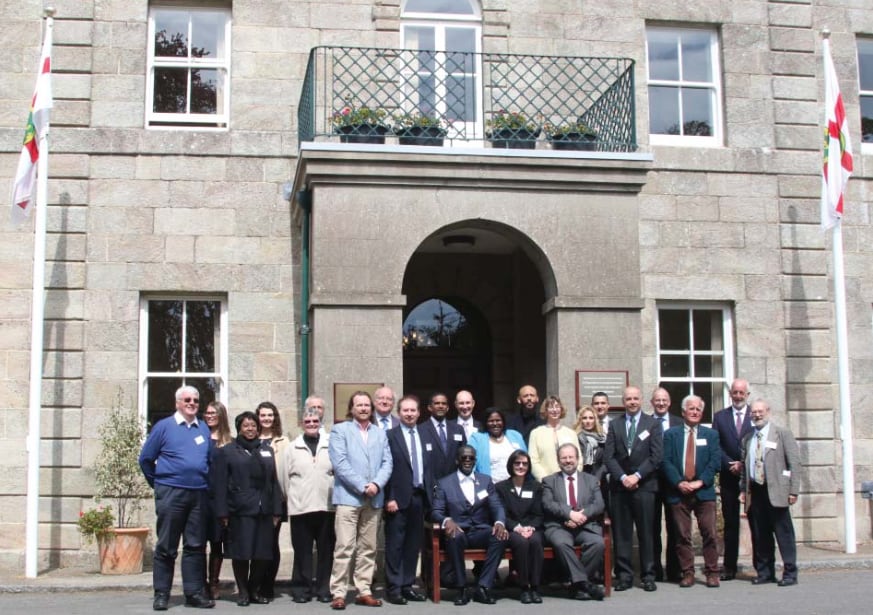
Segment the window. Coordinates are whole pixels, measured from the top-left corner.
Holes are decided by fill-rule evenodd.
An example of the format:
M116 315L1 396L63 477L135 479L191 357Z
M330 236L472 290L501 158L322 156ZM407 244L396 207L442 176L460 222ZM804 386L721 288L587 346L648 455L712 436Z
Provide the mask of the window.
M229 8L186 8L158 5L150 8L148 28L149 39L146 122L148 127L183 126L206 128L226 128L228 120L230 70L230 47L231 17Z
M677 408L686 395L693 394L701 397L705 402L704 422L711 422L714 411L726 406L729 401L727 393L733 377L733 345L732 316L728 307L714 305L693 305L667 304L658 306L657 332L658 364L658 383L670 393L673 406Z
M146 408L147 424L151 425L175 411L174 393L182 385L194 385L200 392L201 411L210 402L216 399L226 402L227 392L227 323L226 302L219 298L171 298L150 297L141 299L140 311L140 408Z
M858 44L858 61L861 119L862 143L873 143L873 39L859 39Z
M481 72L480 59L477 53L481 51L481 19L478 4L469 0L407 0L402 11L401 44L404 49L420 50L404 81L413 91L410 98L417 101L417 108L405 111L441 115L451 122L451 127L448 136L481 134L481 98L478 91Z
M722 141L721 130L721 92L717 33L709 29L650 27L646 30L647 50L650 135L652 144L720 145Z

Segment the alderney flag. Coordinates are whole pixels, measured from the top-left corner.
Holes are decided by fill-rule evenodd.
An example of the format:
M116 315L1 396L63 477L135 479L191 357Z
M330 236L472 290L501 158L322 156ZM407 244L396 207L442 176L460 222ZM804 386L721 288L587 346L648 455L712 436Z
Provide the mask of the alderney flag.
M825 121L821 201L821 227L826 230L839 223L843 213L845 189L853 170L853 158L845 110L831 54L829 41L826 37L823 41L823 50L825 85Z
M36 193L37 165L40 155L47 155L47 152L40 152L40 139L49 133L49 112L53 105L51 85L51 64L52 28L47 28L39 65L39 72L26 127L24 139L13 187L12 224L20 224L28 218L35 205Z

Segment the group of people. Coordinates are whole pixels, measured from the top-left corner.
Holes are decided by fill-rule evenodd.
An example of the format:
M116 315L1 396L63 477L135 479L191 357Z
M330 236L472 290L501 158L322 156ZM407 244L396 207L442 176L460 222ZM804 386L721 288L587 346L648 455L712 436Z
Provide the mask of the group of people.
M231 559L239 606L272 601L279 564L279 530L289 520L294 559L291 582L292 599L301 604L315 599L343 611L352 581L357 605L377 607L383 604L373 593L380 524L384 524L385 601L400 605L427 599L414 585L427 520L440 526L447 560L442 583L458 590L455 605L496 603L492 590L505 549L512 549L511 573L524 603L542 603L543 549L550 545L573 599L603 600L603 574L614 574L616 592L633 587L632 542L637 529L642 589L655 592L657 581L672 580L687 588L695 584L691 521L694 514L703 540L705 585L713 587L737 574L740 508L745 505L753 538L755 584L775 582L774 534L785 565L780 587L797 583L793 528L788 507L797 500L800 469L796 443L788 430L769 422L770 407L761 399L748 406L748 383L739 379L730 386L733 405L715 414L712 428L701 425L705 402L693 394L682 400L682 418L671 415L669 393L660 387L652 393L652 414L643 413L640 389L628 386L622 395L623 415L610 416L610 399L602 392L577 411L574 429L566 425L567 409L556 395L541 400L533 385L520 387L517 413L489 407L476 421L475 402L469 390L456 393L452 418L447 394L435 392L426 402L426 416L417 397L408 394L396 402L391 388L356 392L349 398L346 420L324 429L325 400L313 395L305 400L300 434L291 441L284 435L279 411L270 401L235 417L236 437L231 436L227 410L219 401L210 402L199 421L199 392L187 385L176 392L176 413L154 425L139 457L143 472L155 491L157 525L153 577L155 610L167 610L180 537L185 604L200 609L215 606L223 557ZM609 514L614 532L614 571L603 571L602 521ZM720 475L725 549L723 568L718 566L715 475ZM464 550L485 549L486 561L474 568L475 581L468 587ZM662 510L667 529L666 572L661 563Z

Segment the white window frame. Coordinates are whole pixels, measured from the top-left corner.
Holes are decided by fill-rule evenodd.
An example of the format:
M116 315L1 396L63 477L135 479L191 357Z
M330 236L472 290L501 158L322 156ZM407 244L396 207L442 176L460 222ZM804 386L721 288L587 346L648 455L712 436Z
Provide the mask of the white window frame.
M464 122L463 130L467 140L453 139L462 132L449 126L447 137L452 146L469 147L482 146L483 142L471 139L471 136L484 135L484 108L482 80L483 70L481 61L482 43L482 21L481 8L476 0L470 0L469 3L473 10L473 15L407 12L405 0L401 10L400 47L406 48L407 27L428 27L434 29L435 51L446 52L446 32L448 28L466 28L473 32L475 44L475 64L473 77L476 99L474 110L474 122ZM447 113L444 102L446 95L445 83L449 75L442 71L434 72L435 88L438 101L437 111L441 116ZM444 53L437 53L436 62L443 67L446 59Z
M651 145L672 145L702 147L721 147L723 143L723 99L719 39L716 28L703 27L646 25L646 43L647 89L656 86L691 89L705 89L711 91L714 100L712 136L669 135L651 132L651 127L649 136ZM678 80L651 79L649 56L649 33L654 31L678 34L691 31L708 33L710 38L710 53L712 82L690 81L683 80L681 74ZM684 123L681 97L679 97L679 108L680 126ZM678 50L680 71L681 69L681 45Z
M860 78L861 70L861 55L860 53L861 47L869 47L871 54L873 54L873 38L864 37L857 39L857 57L858 68L859 108L859 124L862 117L860 110L860 100L864 98L869 98L873 103L873 89L866 90L861 88ZM863 154L873 154L873 142L867 142L863 141L863 130L859 132L861 143L861 150Z
M228 326L228 301L226 295L179 295L143 294L140 298L139 327L139 368L138 372L139 386L138 404L141 420L148 421L148 383L150 377L181 378L184 382L189 378L214 378L219 384L218 400L227 405L228 401L228 372L229 356L228 343L229 339ZM150 301L214 301L220 303L219 334L219 347L217 355L217 369L212 372L189 372L184 369L186 362L185 352L186 328L187 320L183 318L182 354L181 363L183 370L175 372L148 372L149 322L149 305ZM174 400L167 400L166 404L172 404ZM187 312L183 308L183 315Z
M150 129L189 130L212 130L227 131L229 124L231 77L231 41L232 21L231 10L226 6L191 6L157 3L152 3L149 8L148 26L147 73L145 114L145 126ZM155 15L158 11L181 13L209 13L223 15L225 20L224 29L224 58L157 58L154 53L155 39ZM221 113L211 114L187 113L159 113L154 111L154 82L155 68L171 68L200 69L213 69L223 73L224 91L219 93ZM190 33L191 26L189 18L189 32L188 41L192 40ZM189 90L187 100L190 105L191 99Z
M655 325L656 347L656 382L661 383L668 382L689 383L692 394L696 383L708 384L722 382L721 406L710 408L710 415L730 404L729 389L734 377L735 352L734 345L734 322L732 306L723 303L701 302L660 302L656 303ZM690 312L697 310L720 311L722 315L722 329L723 351L699 350L694 348L694 317L689 313L689 349L662 351L660 327L660 310L686 310ZM721 356L724 369L723 378L707 377L696 377L694 373L695 365L694 356ZM662 356L684 356L690 358L689 363L692 374L688 377L666 377L661 374ZM674 400L677 404L682 400ZM713 399L713 405L717 400Z

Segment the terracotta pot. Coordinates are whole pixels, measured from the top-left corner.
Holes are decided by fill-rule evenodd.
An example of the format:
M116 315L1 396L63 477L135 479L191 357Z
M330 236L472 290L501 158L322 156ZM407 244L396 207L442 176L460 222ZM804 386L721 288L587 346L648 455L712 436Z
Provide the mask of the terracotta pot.
M114 528L114 534L99 540L98 545L100 561L100 573L108 575L137 574L142 572L145 543L150 531L150 528Z

